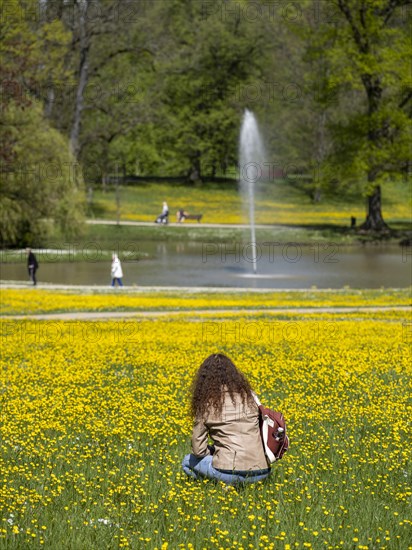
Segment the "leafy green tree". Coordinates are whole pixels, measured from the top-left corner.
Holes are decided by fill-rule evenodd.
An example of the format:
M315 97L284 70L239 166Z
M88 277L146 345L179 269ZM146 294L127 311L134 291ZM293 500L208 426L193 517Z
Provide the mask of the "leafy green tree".
M408 2L399 0L321 2L303 0L299 5L299 16L291 19L278 17L269 22L273 28L273 47L267 52L264 77L267 82L271 77L283 88L296 89L296 98L278 93L259 107L263 114L261 118L269 121L266 127L270 152L279 167L285 170L292 184L298 184L302 180L294 178L293 170L312 176L312 183L303 184L315 200L320 200L323 189L329 193L367 197L368 213L363 229L386 229L381 210L381 189L389 179L403 178L406 184L410 148L411 88L411 51L409 34L410 16L406 10Z
M275 16L267 22L267 34L272 37L271 46L266 52L263 80L260 84L263 100L258 106L266 137L269 160L272 164L271 176L284 177L293 185L301 187L316 201L320 200L322 187L319 176L324 166L332 147L331 122L338 118L339 106L335 91L327 80L331 70L330 62L323 53L333 46L335 41L333 29L328 28L315 16L313 2L301 2L296 12L278 11Z
M181 1L172 0L164 4L164 16L169 22L169 28L173 34L170 40L172 46L168 46L169 54L161 59L157 68L164 84L162 91L162 108L157 119L159 126L157 142L165 160L164 169L186 176L191 181L199 181L205 176L213 176L222 168L237 164L237 145L242 111L248 105L239 100L239 89L252 80L259 71L260 55L263 39L257 24L252 24L232 11L230 16L224 18L220 9L221 3L216 1L205 3L189 0ZM235 1L227 3L235 6Z
M325 52L331 62L332 70L329 79L333 86L338 86L342 95L351 94L355 99L333 130L335 144L330 166L337 176L345 181L362 181L368 205L367 217L361 229L380 231L388 229L381 212L381 187L388 179L401 176L405 177L410 155L410 127L412 92L410 70L412 53L409 24L405 7L410 4L410 0L338 0L337 5L342 18L336 28L336 41L332 49Z
M7 245L40 243L46 237L59 231L65 236L69 237L77 234L82 226L84 197L80 167L70 152L68 142L57 130L53 129L43 115L43 106L33 101L29 109L9 104L2 122L10 128L13 141L13 161L2 166L0 200L2 215L0 219L0 234L2 243Z
M33 2L27 5L16 0L0 1L3 17L0 39L0 50L3 62L1 73L2 108L0 115L0 154L1 170L0 205L2 214L0 218L0 237L3 245L25 244L37 242L58 228L67 236L80 230L83 216L83 196L81 175L69 150L67 140L45 119L43 104L34 98L44 81L48 79L52 71L58 72L58 64L53 68L48 64L67 42L67 35L60 24L55 22L40 25L32 23L32 12L22 9L35 6ZM47 52L53 43L54 53L50 58Z
M57 0L48 5L47 14L48 19L57 18L73 36L65 57L67 69L72 75L66 86L61 87L57 81L53 95L53 107L49 112L52 123L69 137L73 153L82 165L84 178L88 183L101 181L104 186L109 179L130 172L134 173L137 166L152 170L152 159L160 160L154 147L150 145L150 128L152 113L156 113L156 107L151 89L153 69L153 54L162 38L157 19L158 3L134 2L114 2L110 0L89 0L81 2L74 0Z

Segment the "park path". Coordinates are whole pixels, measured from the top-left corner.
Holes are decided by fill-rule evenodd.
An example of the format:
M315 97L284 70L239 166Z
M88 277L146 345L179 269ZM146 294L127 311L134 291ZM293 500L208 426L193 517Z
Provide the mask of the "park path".
M170 222L165 226L178 227L186 227L221 228L250 229L248 224L208 223L192 221L186 221L181 223L175 222ZM85 222L90 225L112 225L135 226L153 226L160 225L153 222L121 221L90 219ZM281 227L279 224L257 224L255 228L268 228Z
M198 309L186 309L142 310L137 309L130 311L72 311L18 315L0 315L2 321L31 319L36 320L103 320L133 318L159 318L167 316L182 316L195 318L201 315L225 315L229 314L242 315L257 315L267 313L272 314L338 314L355 313L366 314L389 311L403 311L407 317L412 315L412 305L384 306L335 306L295 307L249 308L245 307ZM114 290L109 286L99 286L51 284L44 283L37 286L37 290L45 290L64 291L89 294L101 294L117 292L135 294L144 294L149 292L190 293L223 293L227 294L236 293L276 293L280 294L287 292L306 293L312 289L279 289L267 288L257 289L253 288L217 287L128 287ZM0 289L34 289L25 282L17 281L0 281ZM330 292L330 289L316 289L316 293L323 293ZM346 291L339 288L332 291L338 294Z
M232 313L238 315L246 314L249 315L255 315L267 313L272 314L304 314L319 313L323 314L370 313L389 311L403 311L411 316L412 312L412 306L386 306L376 307L305 307L283 308L272 308L252 309L248 308L204 309L170 310L154 311L148 310L120 311L77 311L54 313L31 314L23 315L8 315L0 317L3 321L31 319L36 320L103 320L146 317L147 318L155 318L169 316L176 316L195 317L210 314L217 316L222 314L226 315Z

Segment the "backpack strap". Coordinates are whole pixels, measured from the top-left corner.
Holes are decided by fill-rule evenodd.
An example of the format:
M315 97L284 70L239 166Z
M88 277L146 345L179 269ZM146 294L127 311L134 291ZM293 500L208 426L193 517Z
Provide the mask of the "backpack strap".
M259 399L255 393L253 392L252 391L252 395L255 402L259 409L263 408L263 407Z
M257 406L259 410L262 421L264 417L264 407L257 396L253 391L252 394L252 395Z
M263 419L265 415L264 412L265 408L261 403L259 399L255 393L253 392L252 391L252 395L257 406L260 412L261 416L262 420Z

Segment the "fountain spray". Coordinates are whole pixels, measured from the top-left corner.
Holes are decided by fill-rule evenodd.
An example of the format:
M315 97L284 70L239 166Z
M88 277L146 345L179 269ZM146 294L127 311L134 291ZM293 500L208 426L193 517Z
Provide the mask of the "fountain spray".
M253 113L246 109L244 113L241 129L239 147L240 171L240 186L244 201L248 204L251 239L251 243L254 251L252 260L253 266L253 272L257 274L257 253L255 229L255 184L262 176L262 171L264 159L264 149L257 122Z

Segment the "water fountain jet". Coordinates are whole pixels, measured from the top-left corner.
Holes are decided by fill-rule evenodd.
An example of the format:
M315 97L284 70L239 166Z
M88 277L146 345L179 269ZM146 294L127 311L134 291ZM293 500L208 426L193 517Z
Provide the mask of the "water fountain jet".
M244 113L240 134L239 147L240 172L239 177L240 187L242 194L244 203L248 205L249 215L249 221L251 236L251 243L254 247L254 252L252 260L253 268L253 272L257 274L257 264L255 224L255 190L256 182L261 179L264 166L264 160L265 156L263 143L255 116L252 112L246 109Z

